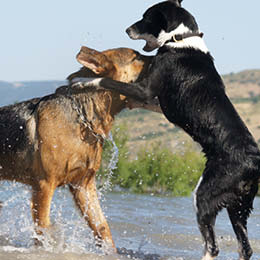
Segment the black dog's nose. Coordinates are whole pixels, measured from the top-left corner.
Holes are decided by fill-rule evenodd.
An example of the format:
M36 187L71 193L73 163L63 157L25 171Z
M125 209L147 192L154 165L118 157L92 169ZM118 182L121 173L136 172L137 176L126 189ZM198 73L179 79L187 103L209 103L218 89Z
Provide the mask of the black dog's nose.
M137 32L136 27L137 26L134 25L130 26L130 27L126 29L126 32L131 39L138 39L138 35L139 35Z
M131 33L131 27L129 27L126 29L126 32L129 36Z

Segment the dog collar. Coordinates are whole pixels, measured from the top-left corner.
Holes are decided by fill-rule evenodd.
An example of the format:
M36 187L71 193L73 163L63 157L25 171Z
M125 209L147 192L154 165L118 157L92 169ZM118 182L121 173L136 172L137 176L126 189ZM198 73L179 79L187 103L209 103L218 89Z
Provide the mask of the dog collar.
M174 42L178 42L184 40L186 38L197 36L202 38L204 34L202 33L198 33L193 32L189 33L179 34L173 35L171 39L166 41L165 44L167 43Z

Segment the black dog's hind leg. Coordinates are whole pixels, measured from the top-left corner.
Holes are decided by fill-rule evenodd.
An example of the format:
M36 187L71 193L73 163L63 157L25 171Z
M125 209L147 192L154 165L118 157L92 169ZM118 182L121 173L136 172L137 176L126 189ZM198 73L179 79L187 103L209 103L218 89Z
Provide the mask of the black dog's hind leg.
M233 228L237 238L238 242L239 249L238 250L240 258L238 259L243 260L249 260L252 254L253 253L248 239L247 230L247 223L248 213L245 214L241 212L241 210L239 206L237 209L233 208L227 208L228 212Z
M215 226L216 214L212 213L213 214L204 214L206 215L197 214L197 219L200 231L204 240L205 244L204 258L202 259L208 260L212 259L218 255L219 251L219 249L216 241L214 227Z
M257 182L252 185L252 186L250 191L247 196L241 197L241 200L231 207L227 207L227 210L235 233L238 241L239 248L239 252L240 260L249 260L252 255L253 251L252 250L248 239L247 228L247 220L253 208L253 202L255 195L257 192Z
M217 256L219 252L219 249L216 241L214 227L217 214L218 210L212 203L214 199L210 191L211 191L208 182L205 177L207 175L204 171L203 177L201 181L197 187L194 196L195 196L194 200L197 216L197 220L200 231L205 244L204 255L203 260L210 260ZM214 183L214 180L211 180L211 183Z

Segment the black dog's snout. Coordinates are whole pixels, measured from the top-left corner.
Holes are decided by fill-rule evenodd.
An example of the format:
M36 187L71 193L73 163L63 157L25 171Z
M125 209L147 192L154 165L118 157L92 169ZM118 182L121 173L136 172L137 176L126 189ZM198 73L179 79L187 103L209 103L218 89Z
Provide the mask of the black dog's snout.
M130 35L132 30L131 27L129 27L126 29L126 33L129 35Z
M131 39L139 39L139 34L136 26L135 24L131 26L126 29L126 32Z
M127 28L126 31L126 32L131 39L136 39L134 31L132 27L133 26L131 26Z

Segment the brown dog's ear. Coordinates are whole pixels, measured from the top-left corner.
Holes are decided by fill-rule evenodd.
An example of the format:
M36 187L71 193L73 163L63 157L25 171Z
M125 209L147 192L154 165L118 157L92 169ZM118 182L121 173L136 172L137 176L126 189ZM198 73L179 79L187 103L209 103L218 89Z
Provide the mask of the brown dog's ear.
M83 46L80 51L77 55L77 59L79 63L81 63L84 67L88 68L97 74L105 75L112 72L113 71L115 71L115 68L112 62L102 53L90 48Z

